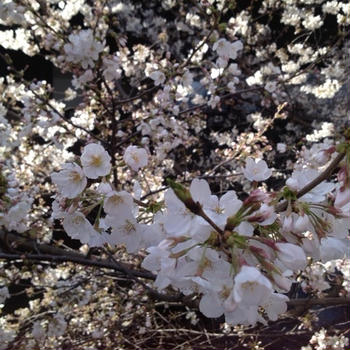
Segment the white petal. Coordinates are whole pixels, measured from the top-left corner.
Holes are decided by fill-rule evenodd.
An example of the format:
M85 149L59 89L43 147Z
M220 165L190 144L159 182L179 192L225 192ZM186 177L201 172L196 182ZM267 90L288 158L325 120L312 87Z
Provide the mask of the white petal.
M199 308L202 313L207 317L211 318L215 318L220 317L223 313L224 311L222 306L217 295L218 294L210 293L212 294L207 294L203 295L199 304Z

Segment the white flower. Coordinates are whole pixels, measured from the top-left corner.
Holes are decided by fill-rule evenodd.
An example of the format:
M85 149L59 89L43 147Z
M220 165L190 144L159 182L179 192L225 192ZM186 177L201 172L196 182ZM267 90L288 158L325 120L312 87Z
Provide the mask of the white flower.
M32 334L36 341L39 341L45 338L46 334L46 331L43 326L42 326L40 321L37 321L33 323Z
M60 313L56 313L50 323L49 322L47 333L48 337L58 337L63 335L67 327L67 323L64 318L64 315Z
M341 209L346 206L348 206L350 202L350 190L347 186L346 188L339 189L336 193L336 195L334 205L337 208Z
M167 249L168 247L167 245L171 243L170 241L163 241L157 246L148 248L147 251L149 253L144 259L142 262L141 266L146 269L150 271L156 272L161 269L161 261L165 259L168 259L168 257L170 253Z
M148 156L147 151L143 148L131 145L126 148L123 158L126 164L132 168L133 170L137 171L141 168L146 166L148 163Z
M72 214L66 214L63 221L63 226L65 231L71 238L80 240L81 243L86 244L90 246L102 246L104 243L103 236L98 233L93 227L81 212L76 212ZM99 242L98 237L102 240Z
M222 303L223 303L221 299L220 300L220 295L219 293L211 292L212 293L207 293L203 295L200 301L199 305L199 309L206 317L213 318L219 317L224 313L224 309Z
M183 202L179 200L172 190L168 190L165 194L165 201L167 208L168 214L166 217L164 222L166 231L170 235L191 235L192 237L201 241L205 240L209 237L211 230L206 221L205 221L200 217L194 214L186 208ZM195 179L191 182L190 191L192 197L195 202L199 202L203 207L207 207L212 201L215 196L211 196L211 192L208 183L204 180Z
M267 179L271 176L272 172L272 170L268 168L267 164L264 160L254 159L249 157L246 163L246 167L242 169L244 175L248 180L253 181L263 181Z
M153 71L149 76L153 81L154 79L154 84L157 86L163 84L165 82L166 78L163 72L159 71Z
M263 318L259 315L258 310L258 306L256 305L238 304L236 308L231 312L225 312L225 322L232 325L240 324L243 325L254 325L259 321L263 322Z
M182 84L185 86L191 86L193 82L193 75L190 71L186 70L182 77Z
M277 320L279 314L281 314L287 311L287 303L286 303L289 299L288 297L282 294L276 293L272 293L269 299L262 305L264 308L266 313L270 320L275 321Z
M111 158L105 149L99 144L91 143L84 147L84 149L80 159L82 164L84 173L88 178L95 179L100 176L104 176L110 173L111 168L111 164L110 162Z
M237 52L243 48L243 45L241 41L236 41L232 43L223 38L215 42L213 46L213 50L216 51L219 56L234 59L236 59L237 55Z
M198 285L199 291L203 291L203 295L199 304L200 311L207 317L220 317L225 312L232 312L236 306L233 296L233 280L230 274L230 267L227 262L220 260L217 264L219 268L215 271L208 272L207 279L196 276L191 279Z
M277 215L275 212L273 207L263 203L258 211L254 212L248 219L248 221L253 222L258 222L259 224L260 225L265 226L270 225L274 223L277 217Z
M55 198L51 205L52 209L51 219L57 219L64 218L65 214L65 210L64 212L65 206L66 198L60 195L56 195L51 198Z
M228 71L235 76L239 76L241 74L241 70L239 69L237 64L235 63L231 63L228 68Z
M111 185L109 183L101 182L98 186L96 190L97 190L97 192L102 194L107 195L108 193L113 191Z
M27 216L29 211L31 207L31 203L28 198L24 198L24 199L17 203L9 209L8 213L2 213L0 210L0 225L4 225L9 230L14 230L21 233L28 229L28 223Z
M53 182L58 186L60 192L63 196L71 199L76 197L86 188L87 180L83 172L82 168L78 165L74 163L66 163L61 171L52 173L51 177Z
M115 55L111 58L104 57L103 62L104 71L103 69L103 75L107 81L110 81L117 80L121 77L122 73L122 71L120 67L120 62L119 57Z
M265 88L268 92L273 93L275 90L276 92L277 86L277 82L275 81L270 81L265 84Z
M245 304L249 306L256 305L260 305L268 300L271 295L273 291L271 282L264 276L261 273L257 268L244 265L234 279L235 283L234 288L234 298L237 303L241 303Z
M346 239L339 239L331 237L326 237L328 238L322 238L321 241L320 254L321 252L321 261L324 262L331 260L344 258L345 256L349 256L349 251L348 247L349 241Z
M307 215L299 215L297 219L295 220L294 225L293 231L299 233L309 231L307 230L311 229L310 225L311 225L310 221Z
M206 205L210 199L211 195L211 191L209 185L207 181L203 179L193 179L190 186L190 192L192 197L195 202L199 202L202 205Z
M236 193L233 191L228 191L219 199L216 195L211 195L209 200L205 203L204 203L203 207L211 219L221 227L225 225L228 217L235 215L242 205L242 201L238 200Z
M288 271L282 274L272 272L272 275L274 283L278 288L285 292L288 292L290 289L292 285L292 281L284 275L284 274L288 274Z
M74 75L73 77L72 84L74 88L78 89L80 88L88 82L94 79L94 75L91 69L87 69L83 74L78 77Z
M332 15L337 15L339 11L339 9L341 5L342 4L337 2L339 1L329 1L322 5L322 11L325 13L334 14Z
M132 253L136 252L141 248L142 240L143 233L145 229L145 226L138 223L134 217L131 210L126 207L121 207L119 211L118 216L114 215L113 216L107 215L105 221L108 225L112 227L112 231L108 241L112 245L121 244L125 244L128 253Z
M286 185L290 188L295 191L299 191L305 186L313 180L319 175L318 171L314 169L303 169L301 170L297 170L293 171L292 175L293 176L286 181ZM335 185L331 183L323 181L300 198L301 200L313 203L318 203L323 201L326 197L326 195L334 189Z
M302 23L306 29L313 30L320 28L322 26L323 22L320 16L319 15L315 16L310 13L309 13L302 22Z
M287 148L286 144L282 143L277 143L277 151L281 153L285 153L287 149Z
M107 214L118 214L118 212L121 208L122 207L128 208L132 211L133 201L132 197L128 192L124 191L118 192L114 191L110 191L107 195L105 199L103 208Z
M89 66L94 68L94 62L99 58L99 53L103 51L104 47L104 44L96 40L93 35L93 31L90 29L86 30L82 30L77 34L70 34L68 38L70 43L64 45L64 50L67 56L67 61L75 63L80 63L83 69L87 69Z
M307 263L306 256L303 250L303 249L296 245L289 243L276 243L276 247L278 248L277 256L280 261L282 262L285 267L293 271L299 270L304 269Z

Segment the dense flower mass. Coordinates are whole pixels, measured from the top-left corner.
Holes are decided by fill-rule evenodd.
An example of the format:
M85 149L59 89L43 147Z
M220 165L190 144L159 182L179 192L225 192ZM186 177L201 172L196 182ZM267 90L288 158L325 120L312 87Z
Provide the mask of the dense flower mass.
M95 39L92 29L82 30L76 34L70 34L68 38L70 43L64 45L64 49L67 59L67 61L81 64L82 68L86 70L89 66L93 67L95 63L94 63L98 58L100 53L104 48L104 44Z
M199 308L207 317L218 317L224 314L227 323L236 324L254 324L258 321L265 321L261 309L269 319L276 319L278 312L285 312L287 298L276 291L288 291L292 283L293 273L304 269L307 265L307 256L320 257L325 262L327 253L330 259L338 258L345 254L342 241L343 237L331 237L334 231L328 231L329 237L319 239L320 223L326 218L316 211L311 215L310 204L324 202L324 196L310 197L310 202L301 202L304 213L275 212L272 196L260 190L255 190L244 202L238 199L237 195L233 190L228 192L220 198L212 194L208 183L204 180L194 179L191 183L189 190L171 181L171 188L165 192L166 211L158 214L153 223L147 225L138 223L132 197L127 191L115 192L109 184L104 184L99 190L106 216L98 220L103 223L96 230L80 211L71 214L71 207L63 216L63 227L71 237L91 246L101 246L107 243L113 246L124 244L128 253L134 253L145 247L149 254L142 263L142 267L158 274L154 285L162 290L171 285L186 295L199 291L202 295ZM262 181L272 174L264 161L248 158L244 173L247 178ZM124 158L135 171L139 168L139 157L146 155L145 150L130 145L124 154ZM90 157L107 154L102 146L91 144L85 147L81 158L83 164L91 166ZM255 232L274 223L278 220L282 224L276 238L256 236ZM314 236L312 247L305 243L300 246L298 241L304 232ZM74 169L78 175L83 172L76 164ZM299 171L299 179L304 172L309 175L309 170ZM58 182L59 173L55 173L52 178ZM295 171L287 183L294 181ZM261 266L269 269L261 272ZM323 235L328 234L325 226ZM276 271L270 272L272 265ZM69 165L68 170L74 165ZM328 251L332 252L330 257Z
M205 317L213 319L211 330L200 333L214 348L218 343L209 341L220 332L231 337L228 344L249 349L276 349L286 345L256 337L248 327L278 321L289 308L288 322L282 326L307 334L313 327L318 330L303 349L310 350L348 345L343 331L348 319L332 326L332 336L317 325L327 323L318 304L327 305L328 296L342 305L350 293L349 253L350 209L350 154L346 71L348 67L350 5L343 0L264 1L246 2L218 0L182 1L81 0L69 1L42 0L0 0L0 295L0 349L25 348L130 348L160 348L174 341L174 349L197 348L201 344L177 338L183 334L199 334ZM300 295L311 301L307 310L293 309ZM181 313L172 307L182 302Z

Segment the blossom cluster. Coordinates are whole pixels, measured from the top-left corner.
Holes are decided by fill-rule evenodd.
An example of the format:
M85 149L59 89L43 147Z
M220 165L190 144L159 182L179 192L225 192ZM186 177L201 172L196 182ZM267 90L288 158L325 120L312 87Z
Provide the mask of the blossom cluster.
M265 318L274 320L287 309L287 296L282 293L288 293L297 272L305 269L308 264L307 258L324 262L344 257L346 253L348 222L350 207L349 189L344 187L347 176L336 185L325 181L297 200L294 194L318 176L318 170L298 167L287 181L282 193L273 194L258 188L251 191L250 195L242 202L234 191L229 191L220 198L212 194L208 182L197 178L192 181L189 190L171 181L170 188L164 194L165 211L157 211L151 224L140 223L137 219L140 210L134 203L135 198L129 192L113 190L113 185L104 180L96 187L94 192L83 194L87 184L87 178L94 179L107 176L111 170L110 157L101 145L89 144L84 147L80 160L83 168L74 163L66 164L60 172L52 174L52 180L58 187L59 193L53 205L53 217L63 219L63 227L70 237L90 246L125 245L127 253L135 253L145 247L148 253L142 263L142 267L157 274L154 285L161 290L171 286L186 295L200 293L201 297L199 305L200 311L208 317L218 317L224 314L228 324L254 324L259 321L266 322ZM243 173L248 180L255 182L267 180L272 174L265 161L248 158ZM148 164L146 151L130 145L125 151L124 160L135 170ZM101 207L93 225L85 217L96 205ZM289 202L287 210L276 212L276 207L283 198ZM321 164L325 164L334 152L328 152ZM332 193L332 199L326 197L327 193Z
M103 259L107 253L112 260L117 257L134 263L155 275L155 282L141 287L156 288L164 294L175 290L198 302L201 313L212 318L223 316L229 325L265 323L285 312L292 283L299 283L304 292L323 298L332 287L328 277L341 272L336 294L343 297L350 292L349 262L348 257L350 202L349 175L349 134L345 132L347 103L336 103L346 89L349 44L346 39L350 24L350 5L344 1L303 0L298 2L265 0L254 4L217 0L193 2L172 0L141 2L126 0L89 1L5 0L0 3L0 45L7 53L0 52L1 72L6 69L6 75L0 78L0 229L57 247L67 235L84 252L95 246L90 252ZM28 277L35 288L26 290L28 296L37 295L37 289L44 290L42 308L37 297L17 313L33 324L22 323L21 329L32 329L32 337L26 346L33 348L82 328L93 338L102 339L114 315L106 296L115 286L98 276L95 283L84 269L67 272L68 266L19 268L15 263L5 267L0 280L0 303L5 305L12 292L8 286ZM15 339L12 315L0 317L0 344L7 344ZM32 78L32 67L18 69L16 50L35 60L40 58L38 77ZM100 312L92 322L90 311L67 318L92 300L94 294ZM55 78L47 77L40 65L54 67ZM4 245L9 254L19 253L16 245ZM144 289L128 291L140 300ZM70 289L68 274L76 295L66 299ZM193 324L197 321L191 312L188 316ZM338 158L336 166L328 168Z

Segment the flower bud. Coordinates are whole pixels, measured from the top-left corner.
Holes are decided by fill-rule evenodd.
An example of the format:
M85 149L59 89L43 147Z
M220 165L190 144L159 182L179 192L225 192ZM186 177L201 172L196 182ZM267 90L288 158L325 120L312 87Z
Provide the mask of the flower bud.
M246 198L243 204L246 208L247 207L255 203L267 202L269 199L269 194L266 193L259 189L254 189L250 194L248 198Z

